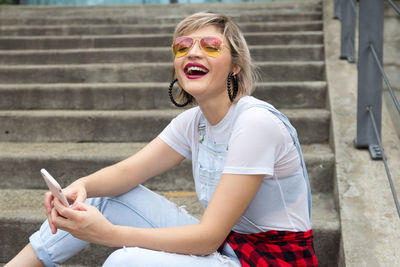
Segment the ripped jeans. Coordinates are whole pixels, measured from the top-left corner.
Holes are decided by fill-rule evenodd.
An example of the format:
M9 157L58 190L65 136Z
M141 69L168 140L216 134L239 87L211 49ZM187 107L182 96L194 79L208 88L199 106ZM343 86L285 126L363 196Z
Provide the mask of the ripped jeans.
M98 208L104 216L114 224L146 228L156 228L178 226L198 223L198 220L165 198L140 185L125 194L115 197L93 198L85 202ZM114 252L108 257L103 266L109 267L112 266L139 266L143 267L150 266L172 266L176 267L185 266L205 266L209 267L218 266L233 266L237 267L241 266L238 259L230 246L226 242L222 254L216 252L210 255L204 256L197 256L177 254L132 247L119 249ZM46 220L42 225L39 231L35 232L30 238L30 243L39 259L47 266L57 266L71 257L88 245L88 243L75 238L67 232L59 230L53 235Z

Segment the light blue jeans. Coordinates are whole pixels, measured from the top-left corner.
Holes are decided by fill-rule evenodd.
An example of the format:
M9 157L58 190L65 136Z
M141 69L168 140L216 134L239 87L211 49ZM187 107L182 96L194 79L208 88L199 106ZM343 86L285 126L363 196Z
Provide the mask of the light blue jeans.
M177 207L174 203L144 187L140 185L125 194L116 197L98 198L88 199L86 202L98 208L106 218L114 224L121 225L148 228L159 228L185 225L198 223L198 220L186 212L183 208ZM177 254L132 247L119 249L114 252L108 257L103 266L111 267L120 266L138 266L142 267L151 266L172 266L177 267L182 266L205 266L209 267L216 266L241 266L238 259L230 246L225 244L222 254L216 252L210 255L204 256L198 256ZM84 248L89 243L75 238L67 232L59 230L53 235L46 220L42 225L39 231L35 232L30 238L30 243L39 259L47 266L56 266L70 258Z

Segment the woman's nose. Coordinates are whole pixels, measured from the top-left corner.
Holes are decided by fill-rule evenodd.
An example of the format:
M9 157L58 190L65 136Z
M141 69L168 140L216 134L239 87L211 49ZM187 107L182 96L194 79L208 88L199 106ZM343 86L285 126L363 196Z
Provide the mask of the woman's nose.
M198 56L196 57L202 56L202 52L203 53L200 46L200 43L197 39L188 53L188 56Z

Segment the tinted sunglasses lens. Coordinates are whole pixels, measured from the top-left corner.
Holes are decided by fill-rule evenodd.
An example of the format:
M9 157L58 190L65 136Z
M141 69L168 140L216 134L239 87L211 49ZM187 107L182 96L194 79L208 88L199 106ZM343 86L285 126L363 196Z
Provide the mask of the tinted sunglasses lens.
M216 37L210 36L208 37L204 37L200 40L200 44L203 50L208 56L215 57L221 54L222 50L222 40Z
M189 51L192 46L194 41L192 38L186 37L180 37L176 39L173 45L173 52L176 57L181 57L186 55Z

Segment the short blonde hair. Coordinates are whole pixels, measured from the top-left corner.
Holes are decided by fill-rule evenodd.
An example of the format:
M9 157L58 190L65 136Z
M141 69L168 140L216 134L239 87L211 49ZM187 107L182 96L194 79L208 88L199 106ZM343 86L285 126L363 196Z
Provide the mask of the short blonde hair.
M173 36L173 40L188 33L198 30L203 27L212 25L219 29L227 40L231 53L232 61L232 65L240 67L240 71L236 76L238 84L238 91L236 100L245 95L249 95L254 91L257 78L257 71L255 66L252 62L249 49L242 33L237 25L233 21L231 18L224 15L208 12L198 12L184 19L177 25ZM179 88L179 102L183 103L187 101L191 104L195 104L195 99L181 88ZM173 79L175 76L175 69L173 72Z

